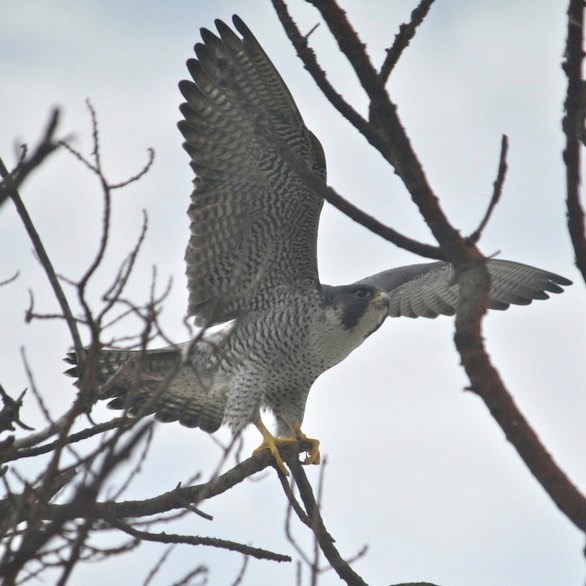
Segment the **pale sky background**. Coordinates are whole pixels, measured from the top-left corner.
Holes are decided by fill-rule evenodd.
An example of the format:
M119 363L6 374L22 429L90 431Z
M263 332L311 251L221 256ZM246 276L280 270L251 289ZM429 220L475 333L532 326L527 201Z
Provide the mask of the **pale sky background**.
M353 355L315 382L303 423L306 434L320 438L326 461L323 516L343 555L351 557L367 543L369 552L353 566L370 585L426 580L445 586L527 586L584 584L583 537L541 490L477 397L463 390L467 382L454 349L452 318L434 320L390 320ZM529 0L470 3L447 0L438 2L393 75L390 87L401 116L445 210L464 234L475 229L486 207L496 171L501 133L510 137L509 171L503 197L481 242L482 251L558 272L576 281L568 292L551 300L491 315L484 323L487 346L513 396L563 470L584 490L586 301L565 227L561 121L564 79L560 68L565 32L565 3ZM104 163L109 178L119 182L142 167L148 146L156 149L156 165L144 180L115 194L112 241L107 260L89 289L96 304L140 231L141 209L147 210L151 227L127 295L135 301L147 300L152 266L157 265L161 286L170 275L175 284L161 319L168 334L179 342L186 337L182 320L186 307L183 256L187 235L187 208L192 176L176 125L181 97L177 87L202 26L213 28L214 18L229 19L236 11L251 28L287 82L306 121L325 147L331 185L355 204L411 237L433 241L406 193L386 164L322 97L296 57L268 1L30 1L2 3L3 34L0 39L0 154L12 165L15 143L37 141L52 106L63 107L61 135L74 133L76 145L87 152L91 145L85 99L89 97L98 112ZM11 204L0 211L0 281L20 269L18 281L1 289L0 383L14 394L29 385L19 350L24 347L38 386L55 417L65 409L75 392L61 360L71 343L60 321L23 323L31 287L39 312L55 312L57 305ZM22 189L25 201L59 273L77 279L97 249L102 204L96 179L65 152L55 155ZM200 507L215 517L213 523L192 515L173 531L231 539L297 556L283 534L285 498L272 469L257 482L247 482ZM318 244L322 281L340 285L392 266L423 261L377 238L326 204ZM212 472L220 452L204 433L160 424L142 475L123 498L154 497L201 470L204 478ZM377 65L416 3L351 0L342 3ZM209 565L209 584L229 584L240 571L240 554L178 545L153 584L171 584L200 562ZM165 546L145 544L130 555L77 569L72 584L141 584ZM365 97L337 52L324 24L310 38L331 78L358 109L365 111ZM244 584L296 584L295 565L251 560ZM294 15L305 32L320 20L316 11L302 2L294 2ZM44 421L30 398L21 416L39 429ZM261 439L254 429L246 435L244 453L248 455ZM135 322L110 329L109 335L125 335ZM319 581L324 586L340 582L331 571ZM113 414L100 407L94 416L101 421ZM35 468L23 465L18 470L34 479ZM313 466L307 473L316 484L320 470ZM297 525L296 533L304 544L305 529Z

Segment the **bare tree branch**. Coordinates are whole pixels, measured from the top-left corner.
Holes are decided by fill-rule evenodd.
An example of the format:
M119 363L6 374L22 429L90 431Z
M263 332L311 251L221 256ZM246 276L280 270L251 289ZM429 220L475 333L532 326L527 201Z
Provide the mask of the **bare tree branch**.
M366 586L366 582L359 576L341 556L334 544L334 540L326 529L322 518L310 484L301 464L297 461L287 461L298 488L308 516L312 520L314 533L321 549L331 566L335 570L339 577L343 580L350 586Z
M5 286L17 280L20 274L20 271L16 271L13 275L5 279L0 281L0 287Z
M435 0L421 0L418 6L412 11L410 21L401 25L391 48L387 50L386 58L381 67L379 75L382 83L385 84L401 56L417 32L417 28L421 25L428 13L434 1Z
M374 126L369 122L361 118L343 99L334 89L327 80L325 73L318 64L313 50L309 48L306 37L302 36L298 28L291 17L283 0L272 0L273 4L285 31L295 48L305 67L309 72L320 89L336 109L372 144L379 150L384 148L379 136L374 130ZM404 249L429 258L444 259L444 255L438 247L420 243L401 234L355 206L338 194L307 169L306 165L300 162L295 165L295 158L292 153L285 153L287 160L292 161L295 167L312 189L321 195L328 202L356 222L362 225L374 233Z
M156 576L159 571L175 548L175 545L170 545L163 553L157 561L153 566L148 575L146 576L142 586L148 586Z
M507 170L507 164L506 159L508 151L508 137L503 134L501 141L501 149L497 174L497 176L493 184L493 191L489 205L485 214L477 229L467 238L467 241L474 243L478 242L484 229L488 223L495 208L500 200Z
M441 208L438 199L429 185L422 166L415 153L397 113L397 109L390 99L367 55L363 44L335 0L316 0L311 3L316 6L337 42L340 49L352 66L363 88L370 99L370 124L377 127L381 140L371 141L370 134L365 136L391 164L404 183L419 211L440 245L445 259L453 263L460 288L460 302L455 323L455 342L473 390L481 396L527 466L558 507L581 529L586 528L586 500L554 461L517 408L495 369L491 365L482 341L481 322L487 306L489 282L480 251L470 241L466 241L450 223ZM498 180L494 191L498 192Z
M185 503L199 503L203 500L212 498L227 491L257 472L272 467L276 469L276 464L268 450L249 458L222 474L217 475L205 483L189 487L179 487L153 498L138 501L110 502L97 502L91 505L73 502L65 505L49 505L46 514L47 519L61 518L72 519L89 517L103 520L130 518L149 516L173 510L184 508ZM288 463L298 458L299 454L305 452L311 447L306 441L279 448Z
M291 562L290 556L280 554L265 549L253 547L232 541L215 538L186 535L181 535L165 533L154 533L138 530L125 523L115 520L109 522L115 527L126 533L143 541L150 541L162 543L179 544L202 545L224 549L237 552L260 559L265 559L280 562Z
M207 580L208 570L204 565L199 565L190 571L178 581L174 582L171 586L204 586L208 583ZM203 579L203 581L197 584L192 583L192 579L200 575ZM246 559L250 559L247 556Z
M0 157L0 174L4 181L4 188L9 197L13 200L14 204L32 243L66 320L76 351L82 352L83 348L76 321L71 310L68 300L64 293L51 261L18 191L18 187L19 182L14 180ZM57 123L57 116L55 115L54 125ZM48 146L46 150L50 150Z
M74 318L55 272L17 190L27 176L61 144L53 139L59 114L55 110L39 146L30 157L23 146L20 162L11 174L0 159L0 205L11 196L55 292L62 314L33 314L33 297L28 317L58 317L67 320L80 367L79 393L70 410L53 422L24 357L31 388L48 420L47 428L16 441L11 437L0 445L0 461L9 462L49 454L49 463L36 481L28 481L17 467L0 469L6 495L0 502L0 530L6 537L0 560L0 574L8 585L42 576L46 568L59 571L58 584L67 584L79 562L100 560L135 548L141 541L210 546L242 553L245 557L233 585L242 584L250 557L279 561L292 561L289 556L230 540L151 530L192 512L211 520L197 506L276 464L268 451L238 463L228 471L220 473L240 439L236 437L229 446L222 446L223 454L209 481L181 487L142 501L120 501L120 495L139 473L150 446L153 424L124 416L71 434L75 421L116 378L97 388L96 375L104 328L131 314L141 319L142 329L123 339L132 341L143 357L148 344L156 337L167 339L157 320L166 293L155 295L156 272L148 301L139 306L123 296L146 233L146 216L135 246L119 268L98 309L90 304L85 292L108 251L113 191L141 179L154 163L154 152L150 148L145 166L129 178L114 184L106 178L102 163L97 114L88 101L92 132L92 152L86 157L65 142L61 143L98 178L103 198L102 234L94 258L78 282L66 281L76 288L83 317ZM508 393L483 345L481 324L488 300L489 278L477 244L501 196L507 168L507 137L503 136L498 170L489 206L478 228L466 239L449 223L429 182L385 85L395 66L429 11L434 0L421 0L407 23L402 25L379 71L370 61L364 44L335 0L313 0L370 101L369 116L367 120L331 85L308 43L311 32L302 37L283 0L272 0L281 22L305 66L330 102L396 170L440 246L431 246L406 237L350 203L313 174L301 160L289 151L281 153L307 186L351 218L391 242L420 255L454 262L461 300L456 317L454 339L473 391L480 396L532 473L559 508L577 526L586 531L586 500L553 460ZM325 567L320 566L321 552L342 580L353 586L366 583L350 566L366 552L366 547L350 560L341 557L320 513L323 470L316 496L299 461L299 454L309 448L303 441L282 449L284 460L289 464L301 502L277 468L277 475L290 504L285 531L309 569L311 586L317 586ZM565 115L568 223L576 254L576 261L586 278L586 244L584 236L584 215L580 199L580 141L584 139L584 83L581 76L583 3L570 0L565 70L569 80ZM309 556L295 543L289 527L292 510L315 538ZM13 400L0 389L6 407L0 412L0 431L20 422L18 412L23 396ZM99 532L115 532L125 543L100 549L89 538ZM200 563L176 582L176 586L191 583L193 578L207 579L207 568ZM64 504L49 503L59 489L75 477L68 490L73 496ZM85 352L77 330L79 322L89 328L92 341ZM129 391L140 389L142 367L140 358L134 368ZM144 580L150 583L169 555L168 548ZM63 470L63 455L73 458L76 467ZM267 131L261 120L256 121L260 132ZM116 477L116 486L111 486L113 473L124 472ZM176 372L160 388L165 391ZM202 334L193 337L194 350ZM24 487L13 490L14 479ZM98 500L107 486L108 496Z
M568 82L564 107L565 113L562 122L562 126L566 141L563 156L566 169L566 200L568 229L575 253L575 263L586 282L586 243L584 211L581 202L580 193L581 175L580 164L585 115L584 82L582 73L584 54L583 42L584 28L584 0L570 0L567 13L567 34L565 52L565 61L563 66Z
M60 113L59 109L54 109L51 113L44 133L33 153L29 157L27 147L23 145L21 159L15 170L11 173L11 184L10 186L5 183L0 184L0 208L10 197L10 191L19 188L27 177L44 162L47 157L60 147L60 141L54 140L54 135L58 125ZM4 171L2 177L5 179Z
M2 399L3 407L0 413L0 432L8 430L15 431L14 424L18 425L22 429L32 431L33 428L23 423L20 418L20 410L24 397L26 393L26 389L22 392L18 398L14 399L7 394L0 383L0 398Z
M487 275L484 267L479 266L466 272L460 279L460 307L456 315L456 331L454 337L455 342L471 384L469 389L482 398L488 409L534 477L541 485L559 509L582 531L586 531L586 499L553 459L517 406L502 381L498 372L492 364L482 341L478 303L478 282L481 281L483 287L488 285Z
M452 227L441 207L438 199L428 182L424 171L397 113L397 107L391 100L377 72L371 63L363 44L343 11L334 0L318 0L310 2L318 9L340 48L355 72L370 101L370 125L376 129L378 138L375 142L369 141L393 167L396 173L402 180L423 218L441 247L446 259L454 263L457 269L481 254L473 247L467 246L456 229Z

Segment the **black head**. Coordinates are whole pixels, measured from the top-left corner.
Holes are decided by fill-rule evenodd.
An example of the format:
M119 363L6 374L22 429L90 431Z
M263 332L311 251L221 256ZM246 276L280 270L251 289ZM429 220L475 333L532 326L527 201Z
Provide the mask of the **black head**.
M341 324L346 329L351 330L364 320L372 321L372 328L368 330L368 336L384 322L389 305L389 299L385 292L377 287L361 284L344 286L324 286L323 291L326 305L336 310Z

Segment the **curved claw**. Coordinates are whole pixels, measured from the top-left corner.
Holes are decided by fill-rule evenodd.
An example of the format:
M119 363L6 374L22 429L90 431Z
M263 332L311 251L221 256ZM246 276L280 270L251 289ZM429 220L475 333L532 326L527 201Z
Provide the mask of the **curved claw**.
M307 437L301 430L299 425L295 424L288 424L295 437L274 437L260 420L254 424L260 432L263 438L263 442L253 451L253 455L256 455L267 449L270 451L278 467L285 476L289 476L289 472L279 452L279 446L284 446L294 444L300 441L310 445L306 458L301 462L305 465L318 465L321 461L321 457L319 447L321 442L316 439Z
M310 442L310 448L307 456L303 462L303 464L308 465L318 465L321 461L321 457L319 448L320 444L320 441L314 438L309 438L305 436L305 437L299 439L306 442Z
M289 471L281 457L278 449L279 445L289 445L298 441L294 438L275 438L261 421L259 421L254 424L263 436L263 442L253 451L253 455L256 455L266 449L270 451L278 467L285 476L289 476Z
M310 438L305 435L298 424L289 424L289 426L293 432L296 439L310 444L310 448L307 456L303 462L306 465L318 465L321 461L321 457L319 448L320 444L320 441L314 438Z

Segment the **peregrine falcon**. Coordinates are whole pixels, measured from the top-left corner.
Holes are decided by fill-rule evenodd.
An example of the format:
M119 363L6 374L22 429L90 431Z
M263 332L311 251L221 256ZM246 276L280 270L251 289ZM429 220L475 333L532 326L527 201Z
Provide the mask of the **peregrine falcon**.
M174 421L212 433L226 423L236 434L252 422L264 437L259 450L269 449L282 473L288 473L279 453L279 445L304 439L309 447L305 463L320 463L319 440L307 438L301 429L308 393L317 376L341 361L381 326L386 317L431 317L454 314L459 303L452 265L441 261L394 268L342 287L320 284L316 256L318 224L324 198L307 186L299 172L299 162L326 181L325 157L319 141L306 127L287 86L245 23L234 15L235 32L222 21L216 20L217 35L204 28L193 58L186 62L192 81L180 81L179 88L186 101L179 107L184 118L178 123L196 176L189 209L190 237L185 256L189 295L188 313L203 330L193 341L149 351L103 350L99 358L97 399L110 399L109 406L140 416L153 413L159 421ZM486 260L491 279L490 308L503 309L559 293L572 282L556 274L506 260ZM277 419L275 436L262 423L261 410L269 409ZM77 366L69 374L79 375Z

